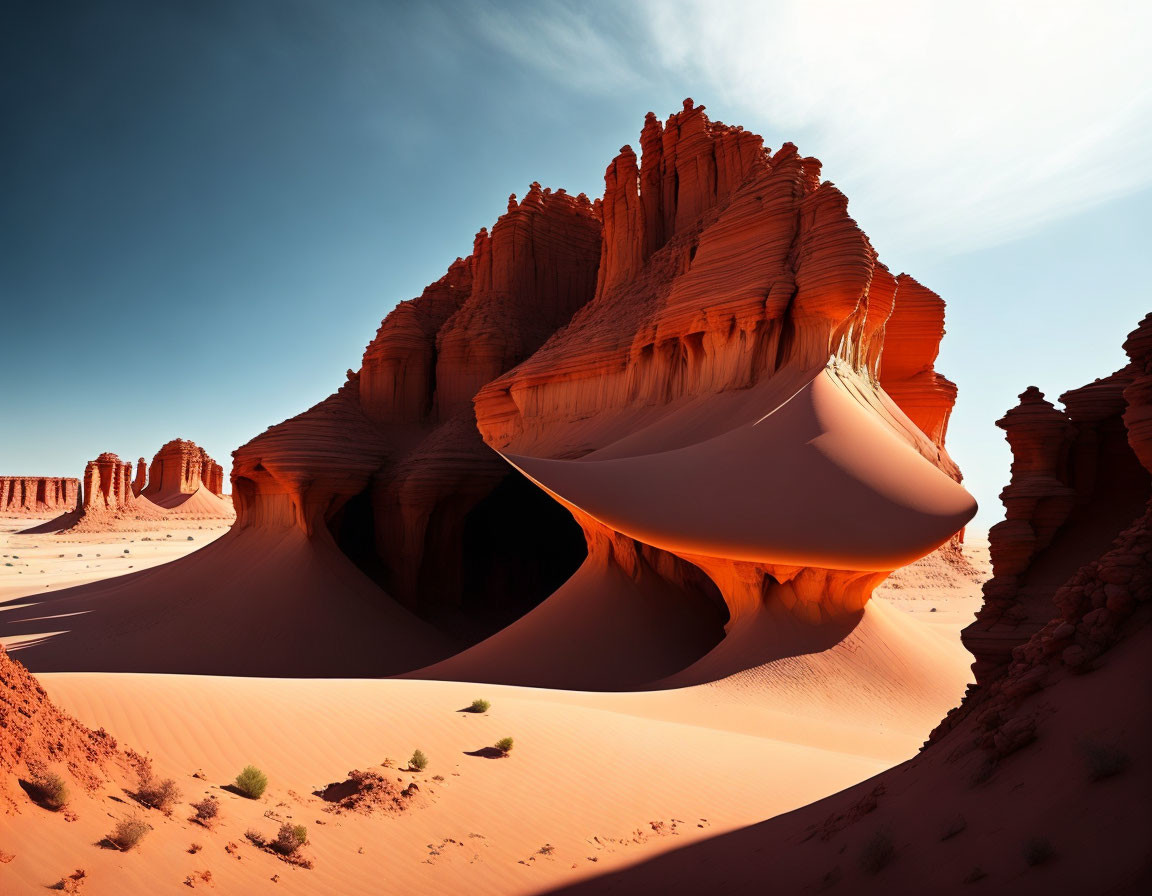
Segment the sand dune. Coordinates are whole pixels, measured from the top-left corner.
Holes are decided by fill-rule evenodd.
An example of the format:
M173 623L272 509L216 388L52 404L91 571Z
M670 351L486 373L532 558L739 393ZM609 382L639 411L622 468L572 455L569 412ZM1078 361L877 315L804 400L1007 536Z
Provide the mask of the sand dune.
M294 528L275 533L248 530L204 547L175 566L162 567L70 589L8 600L0 609L0 627L5 643L15 643L14 655L35 671L101 671L293 676L380 675L416 667L447 654L452 646L443 636L391 601L339 554L334 545L301 549L308 536Z
M38 892L78 866L87 870L86 894L185 892L188 875L209 870L219 892L398 893L424 892L533 893L624 867L667 850L801 806L885 769L911 754L942 712L957 701L968 678L965 657L952 637L877 599L839 643L808 655L775 658L750 672L699 686L607 693L426 680L280 679L87 671L39 674L54 701L88 725L103 726L124 744L147 748L160 774L175 776L186 797L171 818L148 812L153 829L137 852L122 854L93 845L134 805L119 781L75 802L75 821L26 805L18 816L0 816L0 850L16 858L0 867L4 892ZM100 584L54 594L61 604L32 603L35 594L13 600L0 618L19 614L18 628L66 628L45 618L69 611L69 631L14 652L43 669L53 661L72 668L113 660L101 643L101 629L114 630L117 646L163 639L175 665L196 659L174 632L181 627L191 644L215 642L220 658L240 649L228 630L245 620L268 631L264 653L285 661L294 649L302 669L311 649L331 664L337 647L325 645L322 619L309 646L277 624L265 605L251 612L241 605L242 573L233 592L197 594L192 576L184 600L124 607ZM372 768L420 786L422 806L397 816L332 815L312 792L342 778L352 768ZM654 678L713 645L720 629L698 636L689 615L659 627L661 642L680 626L679 647L636 646L635 678ZM314 870L294 869L244 840L249 827L271 834L285 817L308 825ZM220 790L246 763L257 763L273 780L267 798L255 804ZM214 832L187 823L188 803L207 792L223 800L223 822ZM228 540L195 551L179 567L186 572L199 562L239 564ZM669 596L655 591L621 636L622 643L659 619L657 602ZM475 754L505 735L516 739L511 757L494 761ZM401 769L416 746L433 760L422 776ZM264 545L269 563L304 554L291 545ZM124 665L155 663L153 653L116 653ZM486 715L458 712L481 695L493 702ZM73 564L73 558L56 559L42 536L36 561ZM170 566L144 572L165 587ZM20 555L29 536L11 536L22 546L5 548ZM559 616L550 623L562 629L576 620ZM288 568L297 584L310 570ZM351 601L351 595L326 593L325 600ZM378 638L379 620L362 624ZM750 767L780 771L750 776ZM224 848L236 843L240 861Z

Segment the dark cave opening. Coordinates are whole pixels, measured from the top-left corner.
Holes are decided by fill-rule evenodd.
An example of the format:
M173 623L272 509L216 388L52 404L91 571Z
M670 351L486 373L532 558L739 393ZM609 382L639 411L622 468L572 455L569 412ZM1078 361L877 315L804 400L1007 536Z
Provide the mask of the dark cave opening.
M533 609L566 581L580 567L587 555L584 534L568 510L515 470L465 515L461 542L460 613L468 623L470 638L487 637Z
M372 488L370 487L348 499L327 521L328 528L338 547L362 572L379 585L384 586L386 579L386 569L376 551L375 515L372 502Z

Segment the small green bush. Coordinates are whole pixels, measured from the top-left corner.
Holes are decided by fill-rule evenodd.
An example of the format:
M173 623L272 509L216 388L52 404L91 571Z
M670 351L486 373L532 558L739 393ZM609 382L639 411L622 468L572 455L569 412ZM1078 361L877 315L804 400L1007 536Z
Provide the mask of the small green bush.
M147 823L137 816L133 816L121 820L107 839L120 850L125 851L132 849L138 844L151 828Z
M68 803L70 798L69 791L65 782L60 775L53 773L44 773L36 776L32 783L36 791L36 796L42 805L57 812Z
M865 845L860 856L860 867L869 874L876 874L889 864L895 856L895 848L891 837L886 831L880 830L875 833Z
M475 699L468 708L468 711L474 713L485 713L489 711L491 704L487 699Z
M409 767L422 772L427 766L429 761L427 756L420 749L416 749L409 761Z
M513 739L510 737L504 737L497 741L494 746L497 750L506 755L512 750L514 743Z
M306 826L300 825L295 825L285 822L280 828L276 838L271 842L271 848L282 855L292 855L302 846L308 842Z
M237 790L243 795L251 799L259 799L264 793L268 784L267 776L254 766L249 765L237 776L234 783Z

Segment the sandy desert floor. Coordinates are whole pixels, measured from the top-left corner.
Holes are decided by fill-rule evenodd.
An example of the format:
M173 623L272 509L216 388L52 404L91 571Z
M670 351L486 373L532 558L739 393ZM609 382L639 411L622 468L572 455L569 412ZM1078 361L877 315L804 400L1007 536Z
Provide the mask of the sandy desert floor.
M626 866L670 849L790 811L869 777L911 756L968 684L970 659L957 635L978 607L987 563L987 540L969 534L966 550L975 567L962 569L930 558L900 572L882 588L851 635L823 653L786 658L704 686L645 692L595 693L442 681L273 679L121 673L50 673L37 676L57 704L91 727L104 727L123 743L150 755L159 774L175 778L184 795L172 816L145 811L153 830L135 851L123 853L97 845L118 819L138 810L124 789L111 785L55 814L28 804L0 817L0 892L38 893L81 868L85 894L162 893L211 886L224 893L535 893ZM28 596L170 561L203 546L225 530L201 528L81 536L15 534L30 522L0 521L0 572L0 601ZM315 793L354 769L371 770L419 791L403 811L337 812ZM308 826L310 869L298 868L252 845L244 833L253 828L270 837L283 819ZM223 789L250 762L267 772L271 783L262 801L249 801ZM221 820L212 831L189 822L190 803L206 793L221 799ZM483 750L505 735L516 741L508 758L489 758ZM407 759L417 747L431 759L425 772L406 771ZM460 711L481 696L492 703L484 715ZM45 628L67 630L64 619Z

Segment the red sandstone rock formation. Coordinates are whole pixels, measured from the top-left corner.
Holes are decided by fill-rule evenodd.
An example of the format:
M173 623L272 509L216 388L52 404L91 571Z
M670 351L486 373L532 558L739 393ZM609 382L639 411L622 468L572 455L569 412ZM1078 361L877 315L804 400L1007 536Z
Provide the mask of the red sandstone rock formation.
M0 516L16 516L20 517L51 516L76 510L80 490L79 479L58 477L5 477L0 477Z
M209 456L206 451L193 442L181 439L175 439L162 446L155 456L150 466L146 485L141 484L139 492L157 504L185 495L193 495L201 486L219 497L223 493L223 468ZM142 471L138 469L137 482L142 480Z
M136 474L132 484L132 491L134 495L139 496L147 484L147 466L145 458L142 457L137 460Z
M468 544L481 517L521 480L488 445L508 455L559 458L624 455L619 446L648 425L651 446L667 449L724 432L736 417L763 416L827 367L836 385L817 386L877 417L908 447L954 480L960 475L942 446L956 388L932 369L943 329L943 301L909 277L890 274L846 211L847 200L832 184L820 181L820 164L788 145L770 156L757 135L713 121L690 100L664 124L649 114L641 135L642 161L626 146L606 171L604 199L594 204L533 184L523 202L510 201L507 214L418 299L401 304L385 319L357 371L337 393L302 415L269 430L235 453L234 475L239 527L300 526L311 538L334 538L398 600L422 611L462 607L467 592L517 591L539 575L519 568L509 583L476 582ZM769 582L786 583L774 596L808 617L858 610L887 570L937 543L934 532L899 558L871 558L864 567L810 568L802 563L755 565L663 549L621 533L565 500L583 530L591 565L606 564L669 592L668 602L701 605L684 613L683 626L720 632L714 620L717 585L733 618L758 607ZM675 414L683 404L712 397L720 411L685 428ZM970 499L956 491L956 519L971 510Z
M234 513L230 503L222 494L223 470L205 451L191 442L178 439L164 445L153 459L151 482L147 477L144 457L138 460L134 479L131 462L121 461L116 454L105 452L85 466L81 501L49 522L28 531L45 532L76 528L87 530L130 527L140 523L154 523L166 520L211 519L230 519Z
M784 475L752 478L736 471L767 446L772 427L810 425L802 406L811 401L818 417L860 414L880 420L911 449L954 480L960 475L943 446L956 387L932 369L943 330L943 301L906 275L891 276L846 210L847 200L832 184L820 181L820 162L800 156L790 143L769 156L758 137L710 120L690 101L663 126L650 115L641 137L642 161L626 146L606 171L603 244L597 294L539 352L476 394L477 423L486 442L565 503L585 532L591 565L614 568L631 578L653 577L672 593L695 593L703 606L697 570L703 570L723 597L729 618L723 652L748 657L735 647L767 603L776 602L813 621L859 610L888 571L930 549L963 525L962 493L941 500L958 502L939 537L923 522L924 544L884 557L862 544L838 550L825 525L834 516L855 514L897 543L893 529L862 505L849 512L833 500L808 524L798 517L815 512L810 495L790 494ZM695 674L720 675L725 663L719 654ZM491 644L486 663L514 653ZM786 454L776 454L776 470L790 466ZM644 517L639 507L661 508Z
M233 482L238 521L232 533L189 561L207 583L213 556L234 556L247 538L254 557L289 539L309 545L295 596L304 607L329 599L318 584L342 555L387 592L374 591L383 608L389 597L470 640L515 619L555 591L540 610L445 674L567 686L598 685L597 668L614 668L616 685L664 679L725 644L689 677L720 676L757 659L771 610L809 622L858 618L877 581L952 537L976 509L943 445L955 388L932 369L943 327L943 302L912 279L890 273L847 212L847 198L790 144L770 154L756 134L715 122L689 100L664 123L649 114L640 137L641 159L626 147L607 169L602 201L531 186L441 279L388 315L344 386L314 407L266 431L234 453ZM194 476L195 452L178 442L164 447L142 498ZM262 588L283 594L284 578L271 564L244 581L243 601ZM390 646L373 673L405 671ZM441 647L408 627L424 656Z
M977 681L1010 661L1013 649L1028 640L1051 616L1050 598L1054 588L1094 557L1099 556L1124 525L1136 517L1148 499L1151 487L1139 453L1148 434L1146 404L1149 377L1144 372L1149 343L1146 322L1125 343L1133 362L1115 374L1060 396L1066 411L1057 410L1034 386L1021 393L1021 403L996 423L1004 429L1014 457L1011 481L1001 494L1007 517L989 531L994 578L985 585L985 606L964 633L964 643L976 657Z
M964 639L981 649L974 668L978 680L914 759L818 803L619 872L562 889L566 895L639 892L696 893L714 886L716 869L723 868L726 893L761 893L766 878L786 892L831 889L870 894L901 892L965 893L980 885L994 892L1049 893L1054 879L1039 869L1031 843L1051 846L1059 887L1069 892L1144 892L1149 881L1147 845L1152 834L1146 794L1152 778L1146 759L1152 746L1145 682L1152 648L1152 432L1148 426L1152 375L1152 314L1124 343L1132 363L1120 373L1064 395L1065 413L1055 409L1033 386L998 424L1006 431L1016 459L1004 498L1008 519L990 533L997 572L985 589L987 605ZM874 860L884 842L894 849L880 864Z
M511 198L507 214L476 236L471 257L453 262L446 275L415 300L401 303L384 321L364 355L362 366L335 395L301 415L271 429L236 452L233 476L239 526L299 526L314 538L329 538L329 530L362 543L357 559L373 567L395 597L411 605L460 606L464 518L511 473L503 461L484 446L476 431L471 400L478 387L527 357L593 295L601 228L589 200L532 185L522 202Z
M106 452L86 465L83 481L84 485L82 508L85 515L100 514L114 514L125 509L134 503L134 496L131 487L131 462L121 462L117 454Z

